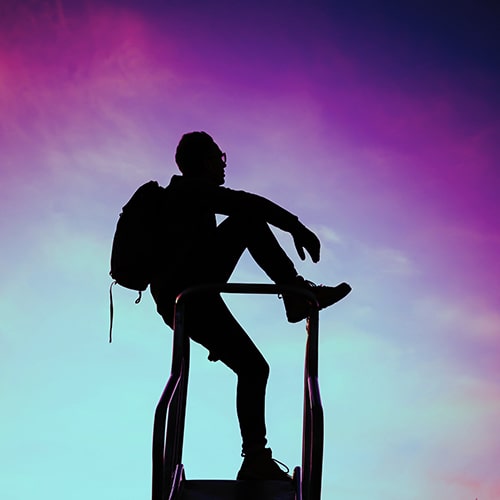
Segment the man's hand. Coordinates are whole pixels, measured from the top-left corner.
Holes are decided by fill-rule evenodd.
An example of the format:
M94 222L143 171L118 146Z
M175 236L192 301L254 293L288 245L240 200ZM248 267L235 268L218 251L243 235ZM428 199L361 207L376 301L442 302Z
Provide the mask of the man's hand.
M320 241L316 235L306 227L303 224L299 223L299 227L292 233L292 237L294 241L294 245L301 260L305 260L306 256L304 250L305 249L310 255L313 262L316 263L320 260Z

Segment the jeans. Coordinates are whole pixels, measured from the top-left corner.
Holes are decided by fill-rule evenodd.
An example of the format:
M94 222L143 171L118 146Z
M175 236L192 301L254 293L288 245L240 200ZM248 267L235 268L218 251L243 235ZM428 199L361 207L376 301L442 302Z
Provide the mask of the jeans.
M265 406L266 387L269 374L269 366L264 357L232 314L219 294L194 295L186 300L184 322L185 330L191 339L205 347L209 352L209 360L214 361L220 360L237 374L237 386L236 405L242 440L242 452L246 454L261 450L266 445ZM244 250L248 249L252 257L273 282L280 284L292 283L297 275L294 265L279 244L269 226L265 221L243 215L227 217L217 228L215 241L207 243L207 250L203 257L206 261L200 272L199 262L195 267L198 275L184 281L183 287L177 290L174 285L169 293L159 293L156 286L152 285L151 289L158 306L158 310L168 325L172 326L173 314L173 302L176 296L185 286L206 283L224 283L228 281Z

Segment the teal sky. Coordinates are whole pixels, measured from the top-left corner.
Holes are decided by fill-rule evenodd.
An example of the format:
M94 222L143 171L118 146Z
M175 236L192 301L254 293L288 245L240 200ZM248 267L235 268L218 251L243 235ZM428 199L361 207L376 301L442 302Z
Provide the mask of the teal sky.
M299 216L323 241L321 262L299 262L288 234L276 233L304 276L318 283L351 282L354 291L346 300L320 315L320 381L326 423L323 490L325 500L412 500L416 499L493 500L500 498L500 436L500 335L499 121L498 8L479 3L441 1L410 6L396 2L300 2L96 1L12 1L0 7L0 204L1 255L0 392L2 403L0 439L0 496L6 500L47 499L135 500L150 497L152 413L170 372L171 333L156 313L149 293L137 307L134 293L115 287L114 343L108 345L110 247L119 211L137 187L152 178L165 185L176 171L173 155L181 134L195 129L208 131L228 155L227 186L265 195ZM289 325L277 297L229 297L230 305L271 365L267 412L270 444L277 458L292 467L300 463L303 361L306 325ZM225 366L208 362L203 348L193 347L184 461L188 478L234 478L241 460L234 400L235 378ZM265 276L245 254L231 281L266 282Z

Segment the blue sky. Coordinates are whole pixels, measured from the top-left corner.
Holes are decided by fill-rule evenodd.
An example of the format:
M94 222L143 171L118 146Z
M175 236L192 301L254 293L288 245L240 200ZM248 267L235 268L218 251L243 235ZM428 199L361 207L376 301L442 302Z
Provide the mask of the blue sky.
M110 243L119 212L137 186L153 178L165 184L176 171L172 155L180 136L188 130L207 130L228 154L227 186L266 195L297 215L322 238L321 263L300 262L287 234L277 234L305 277L319 283L351 282L354 291L345 301L321 313L320 381L326 417L323 498L404 500L427 498L495 500L500 497L498 423L500 415L499 210L498 9L485 3L439 2L410 6L394 2L270 2L247 3L66 1L12 2L3 7L0 35L0 135L2 260L1 271L0 382L3 407L0 437L0 483L6 500L81 498L134 499L150 496L152 415L170 370L171 335L148 296L136 307L133 293L115 287L115 342L107 344ZM304 325L286 324L281 301L274 297L230 297L230 305L271 364L267 411L270 443L277 458L293 467L300 462ZM241 461L234 401L235 377L225 366L208 362L204 350L194 346L184 460L189 478L234 478ZM246 255L231 280L262 283L267 279Z

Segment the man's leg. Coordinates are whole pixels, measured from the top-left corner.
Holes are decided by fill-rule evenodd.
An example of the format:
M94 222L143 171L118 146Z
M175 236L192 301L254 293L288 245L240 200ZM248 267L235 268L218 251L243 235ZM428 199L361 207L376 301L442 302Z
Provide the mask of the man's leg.
M248 249L254 260L274 283L287 284L293 283L298 274L293 263L282 248L269 226L264 220L247 215L238 216L231 216L226 219L218 226L215 245L214 268L219 280L227 281L245 249Z
M350 284L342 283L333 287L321 285L317 286L298 275L293 263L286 254L275 237L269 226L264 220L247 215L229 216L217 229L216 251L213 260L216 264L217 272L221 273L222 281L228 280L236 264L244 250L248 249L255 261L276 284L298 286L314 294L320 309L329 307L345 297L351 290ZM306 299L294 294L284 294L283 299L288 321L294 323L305 319L310 313L310 305Z
M266 361L258 349L231 313L220 296L208 295L202 295L186 301L185 318L186 331L193 340L207 348L210 361L220 360L230 368L237 376L237 388L236 405L242 439L242 450L245 454L265 448L266 443L265 408L265 398L266 386L269 373L269 367Z
M269 373L269 366L255 345L232 315L220 296L209 295L191 303L191 308L186 301L185 326L192 339L209 349L209 359L213 361L221 360L238 376L237 387L236 405L242 440L242 453L245 457L237 478L242 479L275 480L291 480L290 476L283 472L272 458L272 451L266 447L265 404L266 385Z

